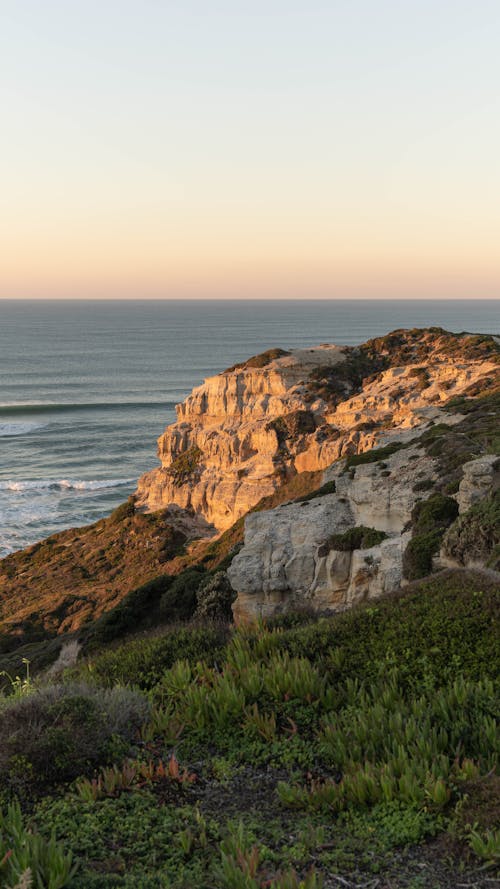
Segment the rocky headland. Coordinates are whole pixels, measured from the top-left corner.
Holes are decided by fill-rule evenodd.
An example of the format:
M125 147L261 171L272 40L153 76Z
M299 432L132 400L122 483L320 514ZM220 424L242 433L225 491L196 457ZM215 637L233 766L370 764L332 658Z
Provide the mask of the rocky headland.
M327 344L289 352L277 348L226 370L197 387L178 409L178 418L159 439L160 467L142 476L134 499L94 526L64 532L0 562L0 650L10 651L48 639L84 632L117 611L138 614L129 603L145 585L155 584L156 593L144 599L152 606L138 615L139 625L194 615L201 580L208 582L216 601L218 582L226 599L228 584L233 591L235 618L244 620L306 606L318 611L337 611L393 591L436 570L453 567L497 568L499 343L493 336L450 333L435 328L397 331L353 348ZM166 589L177 576L186 578L182 594L190 606L179 607ZM163 596L162 612L156 607Z
M178 418L157 441L161 467L145 474L138 483L137 505L153 511L172 503L199 513L219 531L227 529L263 497L273 494L287 479L300 472L324 470L341 457L370 449L382 438L401 430L412 429L438 416L438 408L455 396L488 388L498 371L497 346L492 337L460 336L433 329L395 332L354 348L326 345L287 352L280 349L271 350L206 380L177 409Z

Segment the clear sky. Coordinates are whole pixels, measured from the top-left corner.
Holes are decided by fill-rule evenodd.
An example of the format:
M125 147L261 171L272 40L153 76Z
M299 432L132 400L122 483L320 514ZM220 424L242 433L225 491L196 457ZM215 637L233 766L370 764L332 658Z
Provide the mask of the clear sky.
M500 297L500 0L0 0L0 202L0 297L216 297L417 297Z

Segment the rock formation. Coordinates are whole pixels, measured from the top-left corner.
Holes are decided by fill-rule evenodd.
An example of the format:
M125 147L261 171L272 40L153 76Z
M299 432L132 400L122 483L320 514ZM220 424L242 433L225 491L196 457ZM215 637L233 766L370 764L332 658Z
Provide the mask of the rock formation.
M404 532L417 501L428 495L413 490L420 479L434 477L434 461L416 447L406 447L384 460L358 466L347 471L343 461L335 465L325 474L329 480L335 480L336 492L302 503L291 503L266 512L250 514L245 521L245 545L233 560L228 572L230 582L238 594L233 610L237 619L270 615L277 610L307 604L318 610L344 608L366 598L373 598L397 588L402 580L402 561L404 549L411 535ZM361 526L375 529L388 535L379 544L366 548L336 548L340 533Z
M152 512L173 503L198 513L219 530L228 528L265 496L270 495L295 473L325 469L340 457L369 449L391 430L411 429L438 414L437 407L455 395L484 388L495 375L498 346L492 337L450 334L436 328L428 330L398 331L355 348L326 345L293 351L273 350L206 380L177 409L177 422L168 427L158 442L161 467L145 474L138 482L137 505Z

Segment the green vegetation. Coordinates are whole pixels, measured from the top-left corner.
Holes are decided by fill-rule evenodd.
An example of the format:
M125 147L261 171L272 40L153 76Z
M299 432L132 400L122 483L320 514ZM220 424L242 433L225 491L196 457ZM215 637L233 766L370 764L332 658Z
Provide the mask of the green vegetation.
M329 548L341 551L352 551L358 549L366 549L377 545L383 541L387 536L386 532L363 526L355 526L342 533L335 534L330 537L328 543Z
M195 471L202 457L202 452L200 448L196 446L192 446L179 455L172 463L166 471L172 477L174 485L179 486L183 485L187 481L188 481Z
M347 457L345 463L345 472L356 466L371 463L376 463L380 461L384 461L398 451L408 446L406 443L394 442L383 447L373 449L358 454L354 454Z
M250 627L230 627L232 592L225 570L242 542L243 519L215 541L189 543L165 511L149 517L136 511L133 497L106 520L59 535L1 563L2 595L16 598L16 613L0 643L13 678L0 674L6 688L0 696L0 886L10 889L312 889L334 885L451 889L458 881L484 889L496 875L500 858L498 644L499 588L492 574L464 570L428 575L441 542L459 563L477 557L499 567L499 497L486 498L459 519L454 498L465 461L498 448L497 397L490 384L482 397L449 402L465 416L457 425L435 424L416 442L436 461L435 481L421 477L413 490L434 492L415 506L403 570L412 583L400 593L328 618L303 610ZM317 369L308 392L334 403L394 363L414 365L438 355L493 358L499 351L491 336L450 335L439 330L398 332L347 351L343 365ZM286 501L305 502L335 492L335 481L323 484L321 472L292 477L254 509L268 509ZM42 650L48 664L77 630L86 657L52 683L20 660ZM386 533L359 525L331 538L328 545L346 551L378 545ZM272 423L282 445L316 427L310 411L297 411ZM381 476L391 474L384 460L405 445L396 443L347 458L344 469L354 475L357 465L376 463ZM176 485L189 480L203 455L193 446L169 469ZM263 367L286 352L272 349L239 367ZM430 380L426 370L413 366L414 385L424 388ZM63 625L66 634L45 643Z
M123 643L115 648L102 650L77 666L71 673L74 678L97 682L102 685L127 684L136 685L144 689L150 689L160 681L166 670L171 668L177 660L182 658L194 663L201 659L210 661L219 657L227 642L229 629L223 626L203 628L188 626L186 627L167 627L161 635L138 637Z
M423 367L415 367L410 370L408 375L417 379L417 388L421 391L426 388L430 385L430 375L428 369Z
M413 534L403 556L403 566L404 576L408 579L413 580L421 578L431 573L433 556L437 553L446 530L453 522L458 514L458 504L453 498L436 493L424 501L418 502L412 511Z
M309 493L299 497L295 498L294 502L302 503L303 502L308 502L315 499L320 498L327 495L335 493L336 489L336 483L334 479L325 483L318 489L314 490Z
M118 506L111 514L109 518L110 522L118 524L126 519L135 515L135 497L132 495L123 503Z
M446 405L446 410L466 415L463 420L452 426L442 423L433 426L421 435L418 440L419 444L437 463L437 487L444 493L455 490L461 478L463 464L486 453L496 454L500 455L500 436L498 419L500 408L500 390L496 382L496 390L480 397L468 399L463 397L451 399Z
M139 638L102 652L73 670L64 684L37 688L32 681L1 702L0 742L4 812L0 840L5 846L3 823L13 818L7 797L19 795L24 808L23 831L30 831L21 866L3 881L10 887L30 867L35 873L37 841L63 870L63 883L52 882L45 876L34 886L85 889L119 888L226 889L310 889L327 885L327 875L336 874L355 885L383 876L390 885L414 889L417 861L432 865L436 886L451 886L458 866L481 886L480 867L495 868L498 840L492 806L498 804L495 770L499 751L495 721L499 704L494 682L498 675L498 586L477 573L463 571L444 574L413 586L403 593L331 618L279 622L230 632L226 627L171 627L160 636ZM436 502L427 514L426 522L444 514ZM118 687L116 682L139 686L143 692ZM481 816L488 805L487 824Z
M232 373L236 370L242 369L261 368L266 366L275 360L291 354L291 353L278 347L274 347L243 362L237 363L223 371L224 374Z
M149 709L146 699L129 689L116 687L105 691L80 683L75 684L54 684L9 697L1 704L0 741L0 777L2 786L11 788L22 794L45 788L56 782L72 780L88 767L111 761L117 755L125 756L138 730L146 718Z
M13 803L7 807L5 813L0 812L0 885L12 887L16 889L29 889L34 886L38 889L63 889L71 879L75 871L72 865L72 852L66 853L61 844L57 843L53 834L44 838L26 828L19 803Z
M311 376L308 386L310 398L320 397L333 406L361 390L365 384L390 367L428 363L434 360L442 361L444 357L460 360L487 360L498 362L500 358L500 348L493 336L478 334L452 334L438 327L425 329L397 330L387 335L370 340L358 347L344 349L345 361L333 366L328 365L318 367ZM429 385L430 377L426 368L416 367L410 369L410 377L416 377L418 389L424 389ZM481 393L470 392L476 396Z

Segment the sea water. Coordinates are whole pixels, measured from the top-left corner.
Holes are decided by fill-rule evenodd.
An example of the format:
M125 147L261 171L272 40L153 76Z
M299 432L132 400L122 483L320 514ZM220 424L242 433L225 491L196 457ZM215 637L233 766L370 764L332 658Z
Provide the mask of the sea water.
M175 417L175 404L184 399L192 387L234 363L274 346L290 348L328 342L353 345L400 327L442 326L451 331L500 332L498 301L335 300L267 301L5 301L0 301L0 556L30 544L56 531L89 523L103 517L133 492L139 474L158 465L155 439Z

